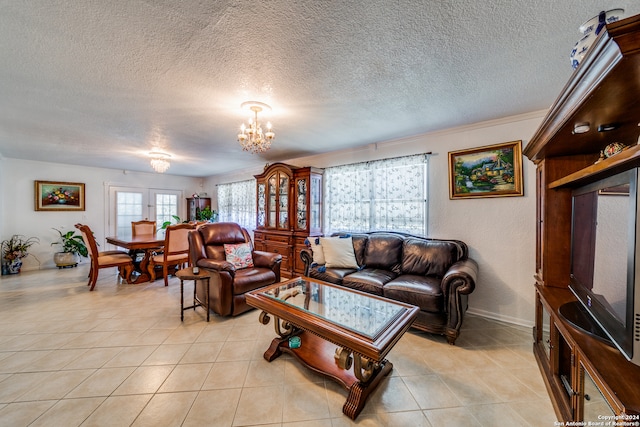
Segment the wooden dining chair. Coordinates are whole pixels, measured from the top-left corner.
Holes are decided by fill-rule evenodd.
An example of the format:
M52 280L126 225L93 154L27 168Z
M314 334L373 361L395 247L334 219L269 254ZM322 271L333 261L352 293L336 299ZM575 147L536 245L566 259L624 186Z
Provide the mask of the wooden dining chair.
M146 220L134 221L131 222L132 230L132 236L134 237L137 235L151 235L156 233L156 222L151 220L145 219ZM162 249L161 247L144 250L134 250L130 251L130 254L138 266L147 255L147 251L150 251L154 255L159 253Z
M132 230L132 236L143 234L156 234L156 222L150 220L144 219L146 220L134 221L131 222Z
M171 225L166 228L165 233L165 239L163 253L152 256L149 265L149 270L151 277L151 281L155 281L156 277L155 268L156 265L162 265L165 286L168 286L169 267L175 266L176 269L185 264L189 264L189 253L188 232L196 228L195 224L182 223L181 224Z
M94 289L97 281L99 269L114 267L118 267L120 277L129 282L134 268L133 260L125 251L112 251L98 252L97 243L91 230L87 225L79 224L74 225L81 233L85 244L88 250L91 263L90 269L88 286L90 286L90 292Z

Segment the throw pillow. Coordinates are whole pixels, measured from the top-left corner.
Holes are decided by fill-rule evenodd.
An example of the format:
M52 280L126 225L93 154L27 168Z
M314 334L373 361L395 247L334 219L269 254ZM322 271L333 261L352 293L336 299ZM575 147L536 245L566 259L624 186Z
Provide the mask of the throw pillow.
M309 237L307 239L312 250L313 258L313 262L319 265L323 265L326 263L323 248L320 242L320 237Z
M252 257L251 246L249 243L242 243L240 244L224 244L224 248L225 252L226 260L231 263L237 268L242 268L253 267L254 265Z
M329 238L320 238L320 244L322 245L327 268L358 268L353 246L353 242L351 237L331 237Z

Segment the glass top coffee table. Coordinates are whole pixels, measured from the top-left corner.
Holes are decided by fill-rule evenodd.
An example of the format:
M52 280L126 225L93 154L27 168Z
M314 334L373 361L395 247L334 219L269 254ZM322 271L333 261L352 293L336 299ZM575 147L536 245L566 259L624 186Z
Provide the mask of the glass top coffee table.
M262 310L259 321L265 325L270 322L270 315L274 317L274 325L277 336L263 355L268 362L274 360L284 352L291 354L304 365L335 380L348 390L349 394L343 408L343 413L353 419L360 413L368 396L383 378L389 374L393 366L385 357L414 321L419 309L411 305L305 277L300 277L246 293L247 304Z

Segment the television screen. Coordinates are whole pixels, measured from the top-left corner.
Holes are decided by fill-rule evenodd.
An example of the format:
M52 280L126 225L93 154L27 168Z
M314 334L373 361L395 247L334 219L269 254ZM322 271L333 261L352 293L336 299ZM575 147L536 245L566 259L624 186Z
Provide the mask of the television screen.
M597 324L601 327L616 346L630 359L632 354L633 314L633 304L636 280L635 273L636 219L636 197L637 169L627 171L577 189L573 191L571 266L571 275L570 288Z
M629 242L628 223L630 205L629 192L629 183L626 184L598 189L574 197L574 211L576 212L574 224L577 230L584 230L574 237L575 247L573 253L575 265L573 272L576 281L589 290L592 298L596 298L605 309L622 324L626 324L627 260Z

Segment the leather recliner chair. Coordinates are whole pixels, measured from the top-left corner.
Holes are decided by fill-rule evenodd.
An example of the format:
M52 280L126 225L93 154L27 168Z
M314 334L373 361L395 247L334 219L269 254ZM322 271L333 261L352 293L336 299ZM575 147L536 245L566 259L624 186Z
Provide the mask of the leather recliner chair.
M234 316L252 309L245 301L245 293L280 281L280 268L282 256L278 254L253 250L253 244L247 230L235 223L225 222L203 224L189 233L190 262L194 266L219 273L219 280L211 280L210 286L209 303L210 309L220 316ZM224 244L250 243L254 267L236 268L232 263L227 261ZM196 292L202 302L205 297L205 292L202 281L197 281Z

